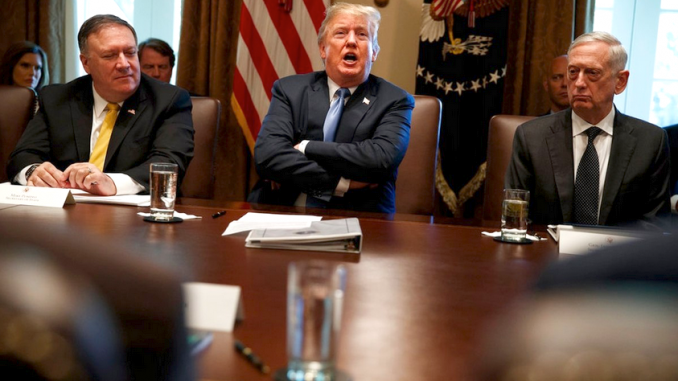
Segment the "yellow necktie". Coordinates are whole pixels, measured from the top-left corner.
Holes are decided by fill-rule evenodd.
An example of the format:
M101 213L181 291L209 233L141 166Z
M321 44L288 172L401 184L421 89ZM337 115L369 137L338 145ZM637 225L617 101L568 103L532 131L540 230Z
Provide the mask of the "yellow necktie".
M101 127L99 135L94 148L91 154L89 162L95 165L99 170L103 170L106 154L113 128L117 117L117 112L120 107L117 103L108 103L106 109L108 112Z

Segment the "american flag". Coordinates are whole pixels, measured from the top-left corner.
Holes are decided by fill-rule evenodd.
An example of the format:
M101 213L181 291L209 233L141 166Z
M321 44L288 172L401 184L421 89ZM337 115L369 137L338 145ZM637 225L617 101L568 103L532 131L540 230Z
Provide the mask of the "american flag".
M464 0L431 0L431 16L440 19L444 18L451 15L453 11L460 7L464 2Z
M296 0L293 5L293 0L243 0L241 11L236 66L231 104L251 151L270 103L272 84L278 79L289 75L306 73L323 69L317 42L317 34L331 0Z

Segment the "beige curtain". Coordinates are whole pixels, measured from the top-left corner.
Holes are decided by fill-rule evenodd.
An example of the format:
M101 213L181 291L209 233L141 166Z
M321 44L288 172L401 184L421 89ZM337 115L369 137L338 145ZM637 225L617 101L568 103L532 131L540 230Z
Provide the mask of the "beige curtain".
M508 59L503 102L503 113L518 115L539 115L549 110L549 99L542 87L543 77L546 69L554 57L565 54L573 38L589 30L592 24L594 0L511 0L510 9Z
M216 155L215 172L216 177L215 192L215 199L224 200L241 201L245 199L249 189L250 167L250 153L243 135L230 106L233 84L233 78L239 23L240 11L242 0L184 0L180 44L177 71L177 85L194 93L220 99L222 106L221 124L217 142L218 146Z
M48 56L48 64L50 79L50 83L61 83L65 77L65 67L64 63L65 51L64 23L65 17L65 0L2 0L2 7L0 19L0 55L4 54L8 46L17 41L29 40L41 46Z

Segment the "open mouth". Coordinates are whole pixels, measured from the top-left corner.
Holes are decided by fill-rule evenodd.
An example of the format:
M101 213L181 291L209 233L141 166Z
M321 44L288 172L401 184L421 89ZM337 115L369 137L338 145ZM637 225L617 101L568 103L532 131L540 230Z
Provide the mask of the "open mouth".
M344 61L353 62L357 61L357 57L355 54L351 53L347 53L344 57Z

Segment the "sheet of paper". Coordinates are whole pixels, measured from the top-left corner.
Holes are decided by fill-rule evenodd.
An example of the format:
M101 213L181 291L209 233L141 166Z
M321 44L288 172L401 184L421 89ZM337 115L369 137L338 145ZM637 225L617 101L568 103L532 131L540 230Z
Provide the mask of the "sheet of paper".
M272 214L268 213L257 213L249 212L238 220L231 222L222 235L228 235L255 229L274 229L278 228L290 229L310 227L312 222L321 220L322 216L302 215Z
M241 288L237 286L222 285L205 283L189 282L182 285L186 307L185 311L186 323L188 327L201 330L232 332L236 319L244 319L242 304L240 300Z
M74 189L72 192L74 198L77 203L98 203L122 205L141 206L150 206L150 195L128 195L106 196L93 195L82 190Z

